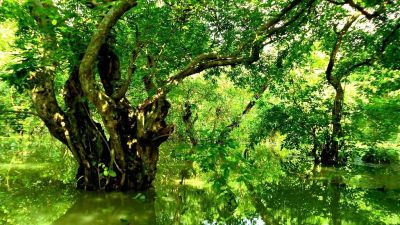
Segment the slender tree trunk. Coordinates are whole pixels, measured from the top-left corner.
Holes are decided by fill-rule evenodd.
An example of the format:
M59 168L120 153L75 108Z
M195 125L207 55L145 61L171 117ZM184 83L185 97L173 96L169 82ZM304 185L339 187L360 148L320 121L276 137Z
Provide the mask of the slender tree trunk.
M344 93L343 89L340 84L335 88L336 92L332 113L332 132L328 141L322 151L321 156L321 161L323 165L335 165L339 163L338 157L340 148L343 143L343 136L341 122L343 106L344 97Z
M333 73L334 69L337 59L337 55L339 51L343 38L349 29L359 16L357 13L347 20L347 22L344 26L337 34L336 40L330 55L329 62L327 68L325 72L327 81L335 90L335 96L334 103L332 111L332 117L331 121L332 125L332 132L329 138L322 151L321 156L321 161L323 165L334 165L338 164L338 155L341 144L343 142L342 133L341 120L343 107L344 95L344 91L341 82L342 78L347 74Z
M340 82L334 87L336 92L332 112L332 132L328 141L322 151L321 156L321 161L323 165L336 165L338 162L338 156L340 148L343 143L343 136L341 122L343 107L344 95L344 91L342 87Z
M339 85L336 89L336 93L332 114L332 123L333 127L331 139L331 151L333 152L334 160L338 161L338 155L341 144L342 146L343 140L343 136L341 123L343 107L344 97L344 91L340 83Z

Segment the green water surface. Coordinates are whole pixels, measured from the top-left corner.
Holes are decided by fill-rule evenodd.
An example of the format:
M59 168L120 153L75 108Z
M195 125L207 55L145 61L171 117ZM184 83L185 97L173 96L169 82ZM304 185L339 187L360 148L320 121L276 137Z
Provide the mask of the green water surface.
M342 169L316 167L304 174L286 176L277 182L261 186L255 186L251 193L245 185L237 187L235 192L227 190L220 193L213 192L204 180L197 178L186 181L186 185L181 185L177 182L159 177L154 190L143 193L110 193L84 192L76 190L71 182L62 182L55 179L53 173L57 173L50 164L17 164L12 166L5 164L0 164L0 224L21 225L93 225L188 224L400 224L400 167L392 165L359 165L350 170Z

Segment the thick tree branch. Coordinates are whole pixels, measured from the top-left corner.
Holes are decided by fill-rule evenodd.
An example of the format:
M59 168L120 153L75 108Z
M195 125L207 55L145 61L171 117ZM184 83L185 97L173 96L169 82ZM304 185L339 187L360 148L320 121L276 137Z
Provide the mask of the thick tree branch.
M289 14L291 12L304 1L299 0L295 0L280 11L280 13L258 28L256 32L256 38L249 43L251 50L249 56L242 56L243 49L239 47L237 52L231 55L220 55L216 53L205 53L198 56L189 63L186 67L175 75L169 78L165 85L157 90L157 94L140 105L139 108L145 107L155 101L169 92L172 87L176 85L184 79L190 76L212 68L227 66L235 66L241 64L251 64L259 60L261 52L264 46L265 41L274 34L284 29L304 14L304 8L309 8L315 0L310 0L305 3L305 7L297 11L294 15L290 17ZM278 27L275 26L282 23L284 24Z
M249 64L253 63L259 59L260 52L264 46L263 44L268 37L270 37L277 32L285 28L299 18L304 13L304 9L311 5L315 1L313 0L306 2L306 7L301 8L295 15L291 17L286 21L284 20L292 10L302 2L301 0L295 0L286 7L276 16L256 30L256 39L252 41L252 48L250 55L246 57L237 57L242 53L238 52L229 56L225 56L219 55L215 53L209 53L203 54L199 56L193 60L180 72L174 76L170 78L168 83L174 83L179 82L188 76L201 72L207 69L224 66L233 66L244 63ZM281 22L283 22L283 25L276 27L275 26Z
M98 26L90 41L79 68L79 79L82 85L82 89L89 99L96 107L99 111L105 113L108 109L104 106L113 104L112 99L108 96L104 92L101 88L96 85L95 79L93 71L99 52L101 48L104 43L107 36L111 29L116 23L122 15L132 8L137 5L136 0L125 0L123 1L119 1L104 17Z
M69 146L70 139L68 130L69 126L69 120L58 104L55 94L54 87L54 68L56 63L52 61L52 51L47 50L45 55L42 60L52 62L52 65L48 65L48 67L36 68L36 72L32 73L30 79L33 84L32 95L32 101L38 115L44 122L51 134L63 143ZM42 13L52 7L54 7L50 4L44 4L39 0L30 0L29 2L31 15L35 20L39 28L46 31L49 27L49 18ZM43 44L56 46L56 39L54 34L51 30L47 32L43 32ZM75 156L77 154L73 148L71 150Z
M384 5L388 3L388 2L391 3L391 1L384 1L384 2L375 12L371 13L369 12L363 7L352 0L345 0L344 2L340 2L333 0L326 0L329 2L336 5L343 5L347 4L353 8L358 11L362 14L368 19L370 20L378 16L382 13L384 9Z
M110 32L111 29L126 12L137 5L136 0L122 0L117 2L103 18L94 34L93 34L82 60L79 69L79 80L82 86L82 89L84 93L97 109L101 117L110 136L110 145L111 149L110 154L111 159L109 165L111 168L115 164L121 173L120 185L124 187L126 174L125 173L126 168L125 155L121 141L118 132L118 114L116 111L116 102L109 96L97 85L93 71L99 52L105 41L107 36ZM117 165L116 156L121 164Z

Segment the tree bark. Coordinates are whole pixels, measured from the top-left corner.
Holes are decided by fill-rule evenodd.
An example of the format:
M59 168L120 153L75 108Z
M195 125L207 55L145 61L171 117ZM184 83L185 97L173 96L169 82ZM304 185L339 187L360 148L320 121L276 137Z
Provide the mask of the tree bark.
M340 148L343 144L343 135L341 122L342 116L344 97L344 91L342 87L340 81L337 86L334 86L335 90L335 96L334 103L332 111L332 132L329 140L325 147L321 153L321 163L324 165L336 165L339 161L338 157Z

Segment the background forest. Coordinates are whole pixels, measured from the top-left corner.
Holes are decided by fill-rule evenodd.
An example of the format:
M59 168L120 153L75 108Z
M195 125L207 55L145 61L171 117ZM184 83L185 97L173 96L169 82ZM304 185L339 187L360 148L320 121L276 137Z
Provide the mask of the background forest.
M97 224L400 224L400 3L396 0L264 0L206 1L157 0L138 1L34 0L3 0L0 6L0 224ZM84 190L117 191L136 191L130 194L94 192Z

